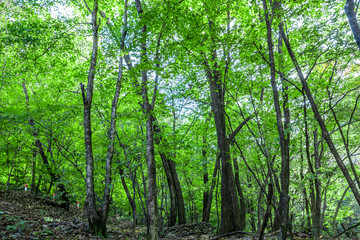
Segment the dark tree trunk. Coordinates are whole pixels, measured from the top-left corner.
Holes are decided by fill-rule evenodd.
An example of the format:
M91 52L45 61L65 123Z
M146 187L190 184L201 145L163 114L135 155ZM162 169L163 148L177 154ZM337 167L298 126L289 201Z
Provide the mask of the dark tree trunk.
M170 212L168 218L168 226L170 227L175 225L176 224L177 210L176 199L176 195L173 180L169 165L166 155L164 153L160 153L160 157L161 157L164 169L168 184L170 199Z
M171 226L175 225L176 221L176 217L178 216L178 224L180 225L186 223L185 212L185 206L181 187L180 183L176 169L176 165L174 160L170 159L170 154L161 149L159 152L163 165L167 180L169 189L171 203L170 210L169 220L168 225ZM155 138L155 142L158 146L162 142L167 145L166 139L163 139L161 135L162 133L161 128L155 124L154 126L154 130L157 134L157 137Z
M265 229L267 225L268 220L271 214L271 210L272 208L271 204L273 193L273 187L271 183L269 183L268 186L267 203L267 209L265 215L263 219L263 221L260 232L259 239L259 240L263 240L264 239L264 235Z
M355 5L354 0L346 0L346 3L344 9L348 19L349 23L350 26L353 33L354 37L359 49L360 49L360 29L359 24L357 20L355 10L354 11Z
M313 134L314 136L314 150L315 170L315 201L313 222L314 228L314 236L315 238L319 238L321 234L321 228L320 230L321 222L321 191L320 186L321 188L320 176L319 169L321 166L320 162L320 158L318 148L318 143L317 138L318 132L317 134L317 129L315 129Z
M220 165L220 156L218 156L216 160L213 172L211 185L208 197L207 202L205 206L205 210L203 210L202 222L210 223L209 222L210 216L210 212L212 200L212 198L216 183L216 180L218 172Z
M233 161L235 173L235 182L237 190L240 200L240 229L238 230L242 231L245 229L246 221L246 204L245 197L242 190L239 177L239 169L237 161L236 157L235 159L234 157Z
M99 26L97 21L98 5L98 1L94 0L94 5L92 11L88 10L92 13L92 41L93 39L92 53L90 67L88 75L88 80L86 94L85 93L84 85L80 84L82 92L83 101L84 109L84 135L85 141L86 163L86 198L84 206L86 214L88 219L89 229L91 233L95 233L97 235L103 235L102 229L101 216L101 212L97 209L95 200L94 181L94 163L92 145L91 115L91 111L93 92L93 88L96 69L98 46L98 30Z
M221 219L219 233L222 234L236 231L240 229L240 211L238 197L236 191L234 176L232 168L229 142L226 133L226 129L225 110L223 89L217 64L215 63L212 71L208 70L206 74L210 86L211 98L211 105L215 123L217 135L218 148L219 148L221 156ZM213 49L213 61L216 61L216 51Z
M60 177L56 174L53 171L50 166L46 156L43 150L42 145L39 139L37 139L35 143L43 160L43 162L47 170L47 171L51 178L52 182L58 183L58 187L60 191L61 197L61 207L65 209L67 211L69 211L69 207L70 205L68 196L65 186L64 187L63 183L59 183L60 179Z
M204 146L203 146L202 154L204 163L203 164L203 172L204 170L203 177L203 182L206 188L203 194L203 209L202 216L206 215L205 214L206 208L207 202L208 204L209 194L209 188L206 186L209 180L208 175L207 163L207 159L206 155L207 153ZM205 146L206 141L206 137L204 135L203 137L203 143Z
M156 170L154 150L154 121L153 110L155 102L156 91L154 91L153 99L152 103L149 102L148 95L148 79L146 70L141 70L142 76L141 91L142 99L142 108L147 117L146 126L146 158L148 170L148 194L147 207L148 227L151 240L158 240L157 217L157 201L156 178ZM147 36L147 25L145 24L141 27L142 35L140 61L141 64L147 64L147 46L146 42ZM137 11L141 20L143 19L143 10L141 5L140 0L135 0L135 3Z
M176 171L176 164L174 160L169 159L169 165L173 180L175 190L178 214L178 224L181 225L186 223L185 210L185 206L182 191L180 183L177 172Z
M278 208L280 220L280 238L285 240L287 236L287 232L289 225L289 194L290 172L289 144L289 131L286 137L284 130L284 126L285 130L290 121L290 115L287 107L284 107L285 127L282 123L282 117L279 99L278 89L276 81L275 63L274 52L273 54L272 32L271 23L268 16L267 1L263 0L263 5L267 30L267 39L269 51L269 62L271 73L271 86L272 86L274 102L276 114L277 126L280 140L281 156L281 174L280 172L281 190L280 199ZM286 92L284 95L284 106L286 106L287 98ZM274 5L277 4L275 0Z
M131 197L131 195L126 183L124 175L124 172L122 168L120 168L119 171L121 179L122 184L124 189L130 205L132 210L133 220L133 230L136 223L136 206L135 199ZM135 196L135 191L134 194Z
M307 230L305 231L310 231L311 226L311 222L309 206L309 202L307 196L305 184L302 189L303 197L305 204L306 220L306 227L304 227L302 228ZM303 149L303 144L302 139L301 137L300 144L300 161L301 159L300 166L300 177L302 182L304 179L304 172L303 174L304 168L304 163L303 165L304 160Z

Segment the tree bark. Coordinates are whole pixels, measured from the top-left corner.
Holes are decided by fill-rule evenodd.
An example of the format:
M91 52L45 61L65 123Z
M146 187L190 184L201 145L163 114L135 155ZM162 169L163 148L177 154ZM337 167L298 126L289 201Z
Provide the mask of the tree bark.
M135 199L131 197L131 195L126 183L124 175L124 170L120 167L119 171L122 184L124 189L130 205L132 210L133 220L133 230L136 223L136 206ZM134 195L135 197L135 193L134 191Z
M220 156L218 156L216 160L213 172L211 185L208 197L207 202L205 206L205 210L203 210L202 222L210 223L209 222L210 216L210 212L212 200L213 194L215 188L217 175L220 165Z
M148 194L147 209L149 232L151 240L158 240L157 217L157 200L156 177L156 169L154 151L154 121L153 110L156 96L156 92L154 90L154 97L151 105L148 98L148 79L146 70L141 70L142 78L141 90L142 100L142 108L147 117L146 126L146 158L148 169ZM142 33L141 49L140 60L140 64L143 64L147 62L147 47L146 43L147 35L147 26L148 25L144 24L141 29ZM143 10L141 5L140 0L135 0L135 3L137 11L141 20L143 19Z
M357 20L355 10L354 12L355 5L354 0L346 0L346 3L344 9L348 19L349 24L353 33L354 37L360 51L360 29L359 24Z
M267 203L267 209L264 218L261 228L259 238L259 240L263 240L264 238L264 234L267 223L271 213L272 204L271 204L273 193L273 187L271 183L269 183L268 186Z
M175 161L170 158L170 154L159 148L159 153L162 160L163 165L167 179L169 190L171 203L169 219L169 226L175 225L176 221L176 217L178 217L178 224L180 225L186 223L185 210L185 206L181 186L176 169L176 165ZM157 134L157 137L155 138L155 142L158 146L162 142L167 145L167 141L161 136L162 132L160 127L156 124L154 124L154 130Z
M319 238L321 234L321 228L320 230L321 222L321 191L320 186L321 188L320 176L319 169L321 166L320 162L320 158L318 148L318 144L317 137L318 133L316 128L313 133L314 137L314 151L315 171L316 169L315 176L315 200L313 224L314 226L314 236L315 238Z
M94 163L92 145L91 115L91 110L93 93L94 77L95 79L98 48L98 31L99 25L97 20L98 6L98 0L94 0L94 4L92 14L92 38L93 44L92 49L92 53L87 85L86 96L84 86L82 83L80 84L82 92L83 101L84 109L84 135L85 141L86 163L86 198L84 206L86 214L88 219L89 227L90 232L98 235L102 235L101 212L97 209L95 201L94 182Z
M234 158L233 161L235 173L235 182L237 190L239 196L240 204L240 220L239 218L240 224L240 229L238 230L242 231L245 229L246 225L246 204L245 197L242 190L239 177L239 170L238 163L236 158Z
M160 153L160 155L163 165L164 169L168 184L170 199L170 212L168 218L168 227L174 226L176 223L177 212L176 195L172 176L167 158L165 154L164 153Z
M169 166L173 180L175 191L177 203L178 217L178 224L181 225L186 223L185 210L185 206L182 191L180 183L177 172L176 171L176 164L174 160L169 159Z
M204 192L203 193L203 209L202 216L205 216L205 213L209 197L209 188L206 186L209 180L208 174L207 159L207 153L205 149L206 138L207 137L203 136L203 147L202 151L203 161L203 169L204 173L203 174L203 181L205 188ZM206 134L206 131L205 132Z
M232 168L230 152L230 147L226 132L225 109L223 95L223 89L221 85L220 73L219 73L217 64L215 63L211 72L207 69L207 78L210 86L211 98L211 105L214 117L217 135L218 148L219 148L221 156L221 219L219 233L222 234L236 231L240 229L240 211L238 199L236 192L234 176ZM216 50L213 50L213 61L216 61Z
M281 191L279 205L278 209L280 218L280 239L286 239L289 222L289 195L290 173L289 141L289 130L287 136L284 131L284 127L282 123L282 117L279 99L278 89L276 81L275 61L274 56L273 50L272 35L272 30L271 25L268 14L267 4L266 0L261 0L263 1L263 5L267 30L267 39L269 51L269 62L271 73L270 75L271 79L271 84L273 92L274 103L276 115L277 125L280 140L281 156L282 159L281 164L281 171L280 175L281 181ZM285 122L285 129L290 117L288 110L284 106ZM287 100L285 96L284 101L285 105ZM278 4L275 0L274 5Z

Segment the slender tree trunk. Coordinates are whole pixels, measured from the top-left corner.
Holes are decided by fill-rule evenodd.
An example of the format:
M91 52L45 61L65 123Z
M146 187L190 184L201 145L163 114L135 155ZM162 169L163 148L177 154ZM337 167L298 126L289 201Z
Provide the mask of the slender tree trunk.
M271 204L273 193L273 187L271 183L269 183L268 186L267 203L267 209L264 218L261 228L259 236L259 240L263 240L264 239L264 235L265 229L267 225L267 223L271 213L271 208L272 208Z
M167 157L164 153L160 153L160 155L163 165L164 169L168 184L170 199L170 212L168 218L168 227L174 226L176 224L177 210L176 199L176 195L172 176L167 158Z
M205 216L206 206L208 202L209 196L209 189L207 186L208 180L209 182L208 174L207 163L207 159L206 155L207 153L204 146L203 146L202 154L203 158L203 172L204 170L203 177L203 182L205 187L205 191L203 193L203 209L202 216ZM203 137L203 145L205 145L206 141L206 137L204 135Z
M280 222L280 237L278 238L285 240L287 236L287 232L289 225L289 195L290 173L289 143L289 133L286 137L284 130L284 127L287 128L286 124L290 116L288 111L284 106L285 122L285 127L282 123L282 117L279 99L278 89L276 81L275 63L274 52L273 54L272 32L271 23L269 19L268 14L267 4L266 0L261 0L263 1L263 5L267 30L267 39L269 51L269 62L271 73L271 84L272 88L276 115L277 125L279 135L280 139L281 157L281 171L280 175L281 181L281 191L278 212L279 210ZM284 104L286 104L287 99L285 94L284 100ZM273 5L277 4L275 1Z
M306 222L306 229L304 226L303 228L308 230L306 231L310 231L311 223L310 213L309 208L309 202L307 196L306 189L305 184L302 189L303 197L305 204ZM304 161L303 148L303 144L302 139L301 137L300 144L300 157L301 161L300 163L301 167L300 172L300 176L302 183L304 180L304 172L303 174L304 167L303 163Z
M217 157L214 168L212 178L212 180L209 193L207 202L205 208L204 212L203 210L202 222L204 222L209 223L211 206L213 194L215 188L217 176L220 165L220 157L221 156Z
M86 96L84 86L82 83L81 86L84 109L84 133L85 141L86 163L86 198L84 207L88 219L89 227L90 232L94 233L98 235L102 235L101 222L101 212L97 209L95 201L94 182L94 163L92 145L91 115L91 111L93 92L94 79L95 77L97 60L98 44L98 31L99 25L97 20L98 6L98 0L94 0L94 5L92 11L88 10L92 13L92 39L93 43L92 50L91 62L88 77Z
M235 173L235 182L237 190L239 196L240 204L240 229L238 230L242 231L245 229L246 225L246 204L245 197L242 190L239 177L239 170L238 163L236 158L234 158L233 161Z
M185 210L185 206L181 187L180 183L176 169L176 165L175 161L171 159L170 154L159 148L159 153L162 160L169 188L171 204L169 220L169 226L175 225L176 221L176 216L178 216L178 224L180 225L186 223ZM154 126L154 130L157 134L157 137L155 138L155 142L158 146L162 141L166 146L167 142L166 139L162 138L161 134L162 134L161 128L155 124Z
M314 217L314 223L313 221L314 227L314 236L315 238L319 238L321 234L321 228L320 230L321 222L321 191L320 186L321 186L319 169L321 166L320 162L320 158L318 148L318 144L317 137L318 133L316 128L313 133L314 137L314 155L316 175L315 176L315 196Z
M154 143L153 124L153 120L150 112L146 124L147 132L146 130L147 154L148 176L148 202L147 207L148 217L149 231L151 240L158 240L157 217L157 203L156 180L156 169L154 153Z
M70 204L67 192L65 187L63 183L59 183L60 179L60 176L56 175L51 168L47 159L47 157L44 152L42 146L42 145L39 139L37 139L35 143L43 160L43 162L47 170L47 171L51 178L52 182L58 183L58 187L60 191L62 203L61 202L61 207L68 211L69 211L69 208Z
M122 184L124 189L130 205L132 210L133 220L133 226L135 226L136 222L136 206L135 199L132 198L129 190L126 183L124 175L124 171L121 167L119 170L119 171L121 179Z
M157 200L156 177L156 170L154 150L154 121L153 110L155 101L156 92L154 92L154 97L151 105L148 98L148 84L147 71L142 69L142 82L141 87L142 103L142 107L147 117L146 126L146 158L148 170L148 197L147 206L148 222L150 238L152 240L158 240L157 217ZM147 61L147 47L146 43L147 35L147 26L148 25L144 24L141 29L142 33L141 50L141 56L140 63L144 65ZM143 10L141 5L140 0L135 0L136 8L138 13L141 20L143 19Z
M169 166L173 180L175 191L177 201L178 219L178 224L181 225L186 223L185 210L185 206L182 191L180 183L177 172L176 171L176 164L174 160L169 159Z
M261 205L264 193L262 189L261 187L260 192L258 195L257 202L258 207L257 205L257 228L259 232L261 229L261 221L263 218L263 210L262 205Z

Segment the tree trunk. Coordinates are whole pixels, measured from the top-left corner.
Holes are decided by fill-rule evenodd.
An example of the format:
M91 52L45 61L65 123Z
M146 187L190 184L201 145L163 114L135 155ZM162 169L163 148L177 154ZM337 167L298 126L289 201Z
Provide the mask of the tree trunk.
M185 206L182 191L180 183L177 172L176 171L176 164L174 160L169 159L169 166L173 180L175 190L178 214L178 224L181 225L186 223L185 210Z
M242 231L245 229L246 225L246 203L245 199L241 186L239 178L239 169L237 161L236 157L235 159L234 157L233 161L235 173L235 182L237 190L240 200L240 229L238 230Z
M119 171L121 179L122 184L124 189L130 205L132 210L133 220L133 226L135 226L136 222L136 206L135 199L132 198L130 192L128 188L125 180L124 173L123 169L120 167ZM134 193L135 195L135 192Z
M346 3L344 9L348 19L349 23L350 26L353 33L354 37L359 49L360 49L360 29L359 24L357 20L355 10L354 12L355 5L354 0L346 0Z
M152 103L151 105L148 98L148 84L147 71L142 69L142 85L141 83L142 106L143 110L147 117L146 126L146 158L148 169L148 194L147 209L149 232L151 240L158 240L157 217L157 201L156 178L156 169L154 151L154 122L153 111L156 94L155 90ZM140 61L141 64L145 64L147 61L147 46L146 42L147 36L147 25L145 24L141 27L142 35ZM143 14L143 10L141 5L140 0L135 0L135 5L141 21Z
M304 226L303 228L306 232L310 231L311 223L309 207L309 202L307 196L305 184L302 189L303 197L305 204L306 222L306 229ZM303 145L302 138L300 140L300 161L301 159L300 166L300 176L302 183L304 180L304 175L303 171L304 167L303 163L304 161L303 149Z
M177 210L176 199L176 195L172 176L167 158L165 154L164 153L160 153L160 155L163 165L164 169L168 184L170 199L170 212L168 218L168 227L174 226L176 224Z
M209 196L209 188L206 186L209 180L208 176L207 163L207 159L206 155L207 153L203 145L202 155L203 157L203 172L204 170L203 177L203 182L205 187L205 191L203 193L203 209L202 216L205 216L206 206L208 202ZM206 142L206 138L204 135L203 137L203 144L204 146Z
M279 213L280 221L280 239L286 239L287 235L287 230L289 226L289 194L290 172L289 143L290 140L289 135L289 130L287 136L285 135L284 128L286 129L290 119L288 108L286 107L287 97L286 92L284 92L284 107L285 127L282 123L282 119L277 83L276 83L275 60L273 50L271 21L270 23L268 13L267 4L266 0L261 0L263 1L263 5L267 30L267 39L269 51L269 62L271 73L271 84L273 92L274 103L276 115L277 125L280 140L281 156L281 171L280 175L281 183L281 191L279 205L278 209ZM279 43L279 48L281 51L281 47ZM277 4L275 0L274 5Z
M56 174L53 171L50 166L46 156L43 150L42 145L39 139L37 139L35 143L43 160L43 162L47 170L47 171L51 178L52 182L58 183L58 187L60 191L61 197L61 207L65 209L67 211L69 211L69 208L70 204L67 192L65 187L63 183L59 183L60 179L60 177Z
M317 137L318 133L316 128L313 133L314 137L314 150L315 170L316 170L315 175L315 200L313 224L314 224L314 236L315 238L319 238L321 234L321 228L320 230L321 220L321 191L320 186L321 186L319 169L321 166L320 162L320 158L318 148L318 144Z
M215 188L217 175L220 165L220 156L218 156L216 160L213 172L211 185L208 197L207 202L205 206L205 210L203 210L202 222L204 222L209 223L211 206L213 194Z
M261 228L259 236L259 240L263 240L264 239L264 235L265 229L267 225L267 223L271 213L271 207L272 209L271 202L273 194L273 187L271 183L269 183L268 186L267 203L267 209L264 218Z
M236 231L240 229L240 211L238 197L236 193L235 182L232 168L229 142L226 133L225 106L224 107L223 90L217 64L215 63L212 71L208 70L206 74L210 86L211 98L211 106L214 117L217 135L217 141L221 156L221 219L219 233L222 234ZM213 50L213 61L216 61L216 50Z
M94 163L92 145L91 113L91 109L93 93L93 88L96 69L98 46L98 30L99 26L97 21L98 5L98 0L94 0L94 4L92 14L92 37L93 43L91 61L90 67L88 75L88 81L87 85L86 96L85 97L85 92L84 85L80 83L81 87L83 100L84 110L84 135L85 141L86 163L86 198L84 206L86 214L88 219L89 229L91 233L95 233L97 235L102 235L101 212L97 209L95 201L94 182Z
M185 206L181 186L176 169L176 165L175 161L171 159L170 154L161 149L158 149L163 164L168 183L170 196L171 204L169 219L169 226L175 225L176 221L176 216L178 216L178 224L180 225L186 223L185 210ZM157 134L157 137L155 138L155 142L158 146L162 141L166 145L168 141L161 136L162 132L160 127L156 124L154 124L154 130Z

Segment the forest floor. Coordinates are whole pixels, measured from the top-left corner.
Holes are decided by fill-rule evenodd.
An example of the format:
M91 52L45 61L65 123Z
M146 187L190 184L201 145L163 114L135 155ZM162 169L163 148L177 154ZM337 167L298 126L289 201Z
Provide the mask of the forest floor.
M28 193L17 191L0 191L0 239L79 239L102 239L89 233L87 229L87 222L83 210L72 206L69 212L67 212L61 208L57 207L51 199L41 197ZM136 226L135 231L132 227L132 222L124 220L118 220L109 216L108 225L108 237L105 239L145 239L146 230L146 226ZM241 234L221 237L217 237L212 233L199 234L195 235L191 233L191 228L202 228L202 224L190 224L181 230L182 236L177 236L175 232L179 232L179 227L173 233L169 233L161 239L178 240L193 240L198 239L200 240L213 239L219 240L224 239L256 239L250 234L245 235ZM276 236L268 236L264 239L276 239ZM306 237L300 237L294 239L309 239L307 235Z

